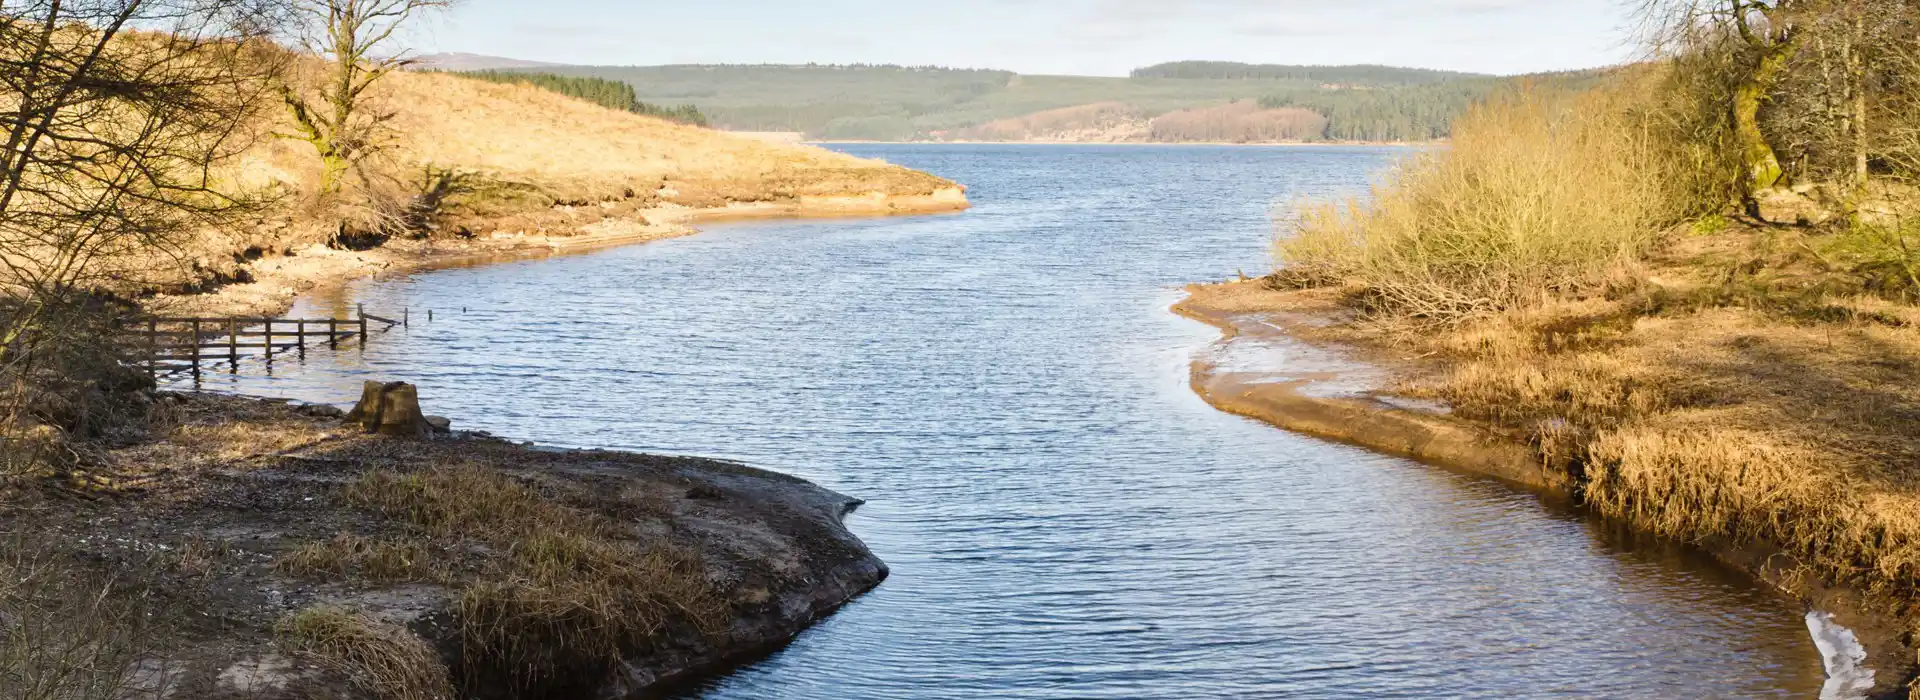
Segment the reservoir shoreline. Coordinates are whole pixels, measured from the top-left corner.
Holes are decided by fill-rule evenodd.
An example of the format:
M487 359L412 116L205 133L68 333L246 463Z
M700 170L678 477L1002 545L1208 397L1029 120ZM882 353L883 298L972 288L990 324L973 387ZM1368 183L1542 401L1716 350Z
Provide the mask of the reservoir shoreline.
M491 262L499 262L584 253L614 247L647 243L697 234L699 223L781 219L849 218L931 215L963 211L971 206L962 187L954 186L926 195L809 196L786 200L732 203L726 206L697 208L661 204L616 222L560 232L495 234L485 238L422 241L398 240L367 250L351 251L313 245L288 255L261 259L249 265L249 279L197 293L154 295L141 304L150 311L178 315L274 316L285 313L299 297L337 288L357 280Z
M1223 696L1251 689L1391 690L1402 679L1443 671L1454 689L1581 687L1622 696L1652 685L1737 688L1742 696L1818 686L1819 664L1802 650L1806 631L1779 600L1736 576L1657 543L1651 551L1580 524L1558 508L1542 519L1530 499L1489 484L1271 433L1195 402L1174 366L1212 334L1162 313L1166 285L1210 271L1264 216L1255 205L1231 209L1212 241L1113 264L1127 273L1086 303L1028 305L1038 284L1065 302L1087 297L1084 258L1050 254L1084 237L1112 245L1112 230L1062 216L1059 241L1025 208L1010 222L1006 184L976 170L1010 171L999 158L963 159L952 173L996 196L975 215L874 224L761 224L650 246L495 266L486 262L548 257L546 251L436 259L460 270L353 285L345 294L301 299L298 314L327 314L363 301L369 311L474 308L372 347L365 357L328 355L263 381L235 381L240 392L325 402L343 392L328 376L419 379L430 406L494 432L571 445L690 455L723 455L805 476L844 493L887 496L862 510L861 537L901 575L771 659L701 683L704 697L813 697L821 683L839 683L849 697L1017 695L1059 682L1020 669L1073 653L1123 671L1077 681L1140 698L1139 653L1215 655L1223 642L1274 669L1285 659L1362 664L1336 677L1212 672L1213 665L1157 664L1152 668ZM1527 663L1447 662L1421 650L1452 643L1489 661L1513 659L1510 627L1434 619L1405 638L1366 637L1347 654L1300 650L1287 631L1326 623L1330 635L1356 633L1315 599L1344 572L1406 583L1402 593L1350 595L1344 615L1367 619L1369 609L1446 610L1487 620L1543 615L1568 621L1527 637L1597 662L1575 662L1549 682ZM1406 546L1429 529L1370 531L1364 519L1324 550L1329 559L1371 534L1392 560L1314 568L1280 563L1346 517L1364 517L1395 484L1414 519L1433 519L1431 546ZM1691 659L1690 643L1770 661L1746 674L1691 681L1693 662L1664 664L1684 675L1621 681L1596 669L1641 658ZM944 333L1009 339L987 348L999 373L966 369L923 346L956 347ZM571 297L549 328L494 338L491 320L534 308L563 291ZM1564 617L1653 606L1659 620L1565 635L1587 623ZM521 358L520 343L561 342L575 355L606 359L591 367ZM1753 624L1671 623L1713 611L1765 622L1768 642L1724 633ZM1586 564L1536 581L1511 567L1544 554ZM1087 367L1124 367L1088 385L1030 383ZM919 279L916 295L870 294L869 279ZM1585 641L1637 626L1656 632L1620 646ZM1200 160L1259 157L1258 150L1194 149ZM1139 525L1157 518L1207 524L1182 534ZM1209 493L1225 501L1139 500L1151 493ZM1263 182L1223 204L1250 202L1286 188ZM1529 546L1505 550L1473 528L1515 537ZM1187 608L1178 599L1200 593L1232 604ZM983 672L1009 670L1006 680L943 681ZM1013 635L1021 641L984 659L977 652ZM978 314L981 302L1017 304L1001 315ZM1169 461L1179 469L1126 469L1127 463ZM754 348L782 348L783 357L751 361ZM1485 574L1493 589L1447 584ZM1008 550L1006 536L1049 538ZM1130 234L1191 227L1160 221ZM1135 192L1140 185L1122 176L1113 193ZM1707 653L1698 658L1739 668L1742 662ZM1193 214L1213 221L1223 208L1208 205ZM929 387L948 400L928 411ZM1089 404L1118 410L1080 417ZM1274 585L1301 568L1299 585ZM915 650L875 658L872 648ZM1243 614L1277 621L1247 627ZM1008 624L1006 612L1042 624ZM1621 577L1648 587L1611 586ZM1137 159L1110 149L1101 158ZM640 305L626 293L650 290Z
M1389 378L1420 371L1422 358L1408 358L1322 337L1313 330L1343 322L1342 312L1315 299L1281 301L1266 307L1242 299L1243 292L1260 281L1190 284L1185 298L1171 306L1172 313L1219 329L1224 344L1252 334L1282 339L1340 355L1345 363L1385 372L1329 391L1315 391L1313 386L1346 380L1340 376L1223 370L1214 359L1197 354L1190 365L1190 387L1216 409L1287 430L1408 458L1445 469L1492 478L1640 534L1633 526L1579 505L1580 478L1546 468L1533 445L1483 424L1452 415L1446 406L1397 399L1392 393ZM1714 538L1684 543L1763 583L1766 587L1855 633L1867 652L1866 668L1878 670L1870 691L1845 697L1904 698L1920 673L1914 645L1901 621L1881 613L1865 592L1810 576L1794 555L1771 543Z
M70 533L63 541L110 540L157 551L187 551L204 541L228 542L197 577L133 582L170 590L170 597L196 599L199 613L228 621L220 630L188 629L171 661L181 667L180 687L211 694L242 692L265 700L330 686L346 697L363 697L354 672L310 652L284 649L284 621L317 611L347 610L383 635L408 633L439 652L447 668L422 672L456 679L512 675L504 662L462 650L464 595L446 574L366 574L363 560L397 546L484 552L467 569L501 567L492 551L510 554L520 543L470 544L460 534L414 546L415 528L357 513L351 485L385 473L432 480L456 463L465 479L532 486L555 506L621 522L660 532L662 546L715 559L702 564L727 609L717 632L696 633L682 625L655 628L645 653L626 650L611 669L568 659L564 645L540 652L561 658L554 670L569 679L561 692L586 692L598 697L653 697L775 653L804 631L886 580L888 568L842 521L862 502L799 478L723 460L600 450L551 450L471 432L418 442L364 435L329 405L214 393L161 394L159 400L179 422L112 456L166 476L140 484L139 495L67 514L8 517L11 528ZM968 208L963 188L955 187L930 194L808 197L705 208L661 206L639 212L621 225L569 235L513 235L461 241L396 241L361 252L315 247L291 255L253 261L252 280L197 294L149 298L151 310L262 317L286 313L297 301L369 278L588 252L693 235L700 223L774 219L860 218L941 214ZM314 572L288 566L311 551L339 561ZM324 520L355 524L334 538ZM298 509L257 505L264 500L306 504ZM267 666L276 669L268 680L254 679ZM621 494L612 500L585 495L595 492ZM590 579L582 585L626 585Z

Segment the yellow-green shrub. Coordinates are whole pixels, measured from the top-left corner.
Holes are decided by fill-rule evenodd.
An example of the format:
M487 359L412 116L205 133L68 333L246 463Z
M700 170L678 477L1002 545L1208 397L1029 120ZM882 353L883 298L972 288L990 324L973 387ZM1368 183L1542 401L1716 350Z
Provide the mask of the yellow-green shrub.
M1524 305L1547 294L1579 292L1604 282L1609 274L1632 262L1658 228L1678 221L1692 210L1698 189L1647 94L1625 79L1611 86L1575 96L1528 90L1495 99L1472 110L1456 125L1452 145L1410 158L1366 199L1308 206L1295 228L1278 239L1275 250L1283 277L1306 283L1351 285L1374 311L1448 321Z

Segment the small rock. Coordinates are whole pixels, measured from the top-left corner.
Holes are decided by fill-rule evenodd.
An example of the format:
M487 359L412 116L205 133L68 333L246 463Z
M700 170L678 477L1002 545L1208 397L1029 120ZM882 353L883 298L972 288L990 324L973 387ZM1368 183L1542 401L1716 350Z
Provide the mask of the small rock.
M1833 220L1837 214L1823 205L1813 194L1802 193L1788 188L1776 187L1757 192L1754 196L1762 219L1770 223L1798 225L1818 225Z
M438 434L449 434L452 432L451 427L451 420L447 417L430 415L423 418L433 433Z
M304 415L323 418L343 418L347 413L336 406L324 404L307 404L299 407L297 411Z

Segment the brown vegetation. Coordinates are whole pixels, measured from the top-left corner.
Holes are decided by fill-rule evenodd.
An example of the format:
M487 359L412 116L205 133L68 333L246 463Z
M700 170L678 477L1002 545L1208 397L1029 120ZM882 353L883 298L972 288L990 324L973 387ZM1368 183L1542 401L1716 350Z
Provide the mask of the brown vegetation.
M1700 188L1690 164L1678 157L1658 115L1647 113L1648 89L1631 85L1572 97L1528 92L1476 107L1457 124L1452 149L1415 156L1368 199L1304 207L1297 231L1277 241L1276 255L1286 264L1282 274L1302 284L1349 284L1361 287L1365 303L1381 311L1441 322L1527 305L1552 294L1588 292L1603 284L1644 250L1658 229L1684 217Z
M434 649L403 627L378 621L345 608L315 607L296 613L280 623L275 629L290 650L317 660L348 677L361 690L375 700L452 700L454 690L446 669Z
M1267 108L1252 99L1172 111L1156 117L1136 106L1119 102L1105 102L1043 111L1016 118L1003 119L951 132L941 132L938 136L966 141L1106 143L1299 143L1325 140L1328 118L1311 110L1294 107Z
M1042 111L1021 117L997 120L948 134L960 140L999 141L1119 142L1139 139L1147 129L1148 117L1142 110L1122 102L1104 102Z
M1264 108L1256 101L1239 101L1225 105L1176 111L1154 118L1148 138L1155 142L1252 143L1300 142L1323 140L1327 125L1327 118L1313 111L1294 107Z

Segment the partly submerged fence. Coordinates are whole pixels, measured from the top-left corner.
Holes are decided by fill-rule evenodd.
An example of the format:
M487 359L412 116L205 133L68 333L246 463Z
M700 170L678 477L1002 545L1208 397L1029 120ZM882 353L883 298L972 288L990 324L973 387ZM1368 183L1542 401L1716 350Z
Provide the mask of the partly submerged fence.
M238 373L242 360L261 359L270 366L276 356L296 352L302 359L310 347L336 350L344 344L357 343L364 346L373 330L384 331L409 324L406 312L397 320L369 314L361 306L350 319L316 319L253 317L151 317L139 319L124 329L131 341L139 345L144 366L155 380L187 373L198 379L206 364L226 364L230 372Z

